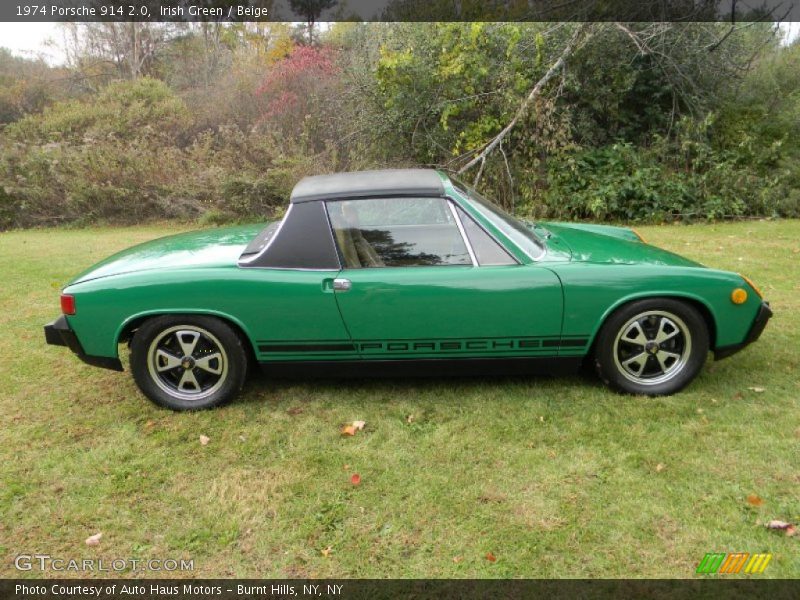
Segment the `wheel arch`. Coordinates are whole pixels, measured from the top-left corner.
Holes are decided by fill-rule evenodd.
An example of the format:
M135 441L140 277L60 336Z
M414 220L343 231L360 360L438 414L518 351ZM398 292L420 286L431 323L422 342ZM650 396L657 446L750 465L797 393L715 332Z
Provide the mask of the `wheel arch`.
M243 323L231 315L217 311L201 310L194 310L166 309L149 311L131 316L123 322L116 332L116 344L130 342L135 332L143 323L152 318L164 316L186 315L216 317L231 327L241 339L250 360L255 362L256 358L254 345L247 329Z
M590 337L589 350L586 356L592 356L595 350L595 346L598 335L603 326L614 313L625 306L634 302L642 300L666 298L685 302L698 310L705 322L708 329L709 339L709 349L713 351L716 347L717 333L717 326L716 317L711 307L703 299L696 295L671 291L659 292L649 292L623 297L613 304L603 313Z

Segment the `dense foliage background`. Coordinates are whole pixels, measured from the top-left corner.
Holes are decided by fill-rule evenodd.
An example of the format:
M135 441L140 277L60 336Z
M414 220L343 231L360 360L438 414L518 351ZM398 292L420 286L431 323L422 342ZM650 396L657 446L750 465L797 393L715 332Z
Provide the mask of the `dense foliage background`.
M269 217L282 209L292 186L302 175L339 170L429 164L457 171L512 120L530 91L561 54L581 23L339 23L326 27L283 24L185 24L103 23L65 25L66 66L54 67L0 50L0 229L66 223L131 223L164 218L199 219L206 223ZM463 174L470 182L480 174L480 188L516 213L542 218L643 221L715 219L749 216L800 216L800 44L784 45L772 23L606 24L592 24L579 45L480 169L476 167Z

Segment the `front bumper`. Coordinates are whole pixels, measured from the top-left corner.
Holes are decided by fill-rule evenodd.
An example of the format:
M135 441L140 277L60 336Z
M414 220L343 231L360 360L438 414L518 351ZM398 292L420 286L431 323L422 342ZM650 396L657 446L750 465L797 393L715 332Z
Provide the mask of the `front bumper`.
M75 333L70 327L64 315L54 321L44 326L44 331L46 343L51 345L66 346L84 362L90 365L117 371L124 371L121 361L117 358L86 355Z
M773 316L773 312L770 307L768 302L764 301L761 305L748 333L745 340L741 343L717 348L714 352L715 360L719 360L730 356L738 352L758 339L766 326L769 319Z

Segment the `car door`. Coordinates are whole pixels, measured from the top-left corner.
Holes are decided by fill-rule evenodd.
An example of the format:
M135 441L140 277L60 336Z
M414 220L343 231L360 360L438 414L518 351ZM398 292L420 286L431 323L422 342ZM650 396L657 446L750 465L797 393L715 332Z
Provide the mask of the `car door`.
M241 268L236 284L229 285L227 291L236 302L232 312L243 316L243 320L255 343L257 358L261 362L318 361L358 359L359 355L342 320L333 291L333 282L341 267L324 206L320 201L292 204L281 223L267 228L250 243L239 263Z
M534 265L521 265L481 228L447 200L439 197L411 198L404 197L334 201L326 204L344 267L337 277L335 295L340 312L354 344L363 359L381 359L533 356L557 354L562 318L562 296L560 283L553 271ZM466 228L473 228L472 243L466 236Z

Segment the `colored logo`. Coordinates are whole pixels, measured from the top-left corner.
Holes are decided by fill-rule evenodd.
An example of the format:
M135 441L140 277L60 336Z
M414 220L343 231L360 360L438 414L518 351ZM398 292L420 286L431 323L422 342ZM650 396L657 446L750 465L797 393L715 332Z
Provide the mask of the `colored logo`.
M763 573L772 557L772 554L760 553L755 554L743 553L707 553L703 558L697 568L696 573L701 574L737 574L741 573L750 574L756 574Z

